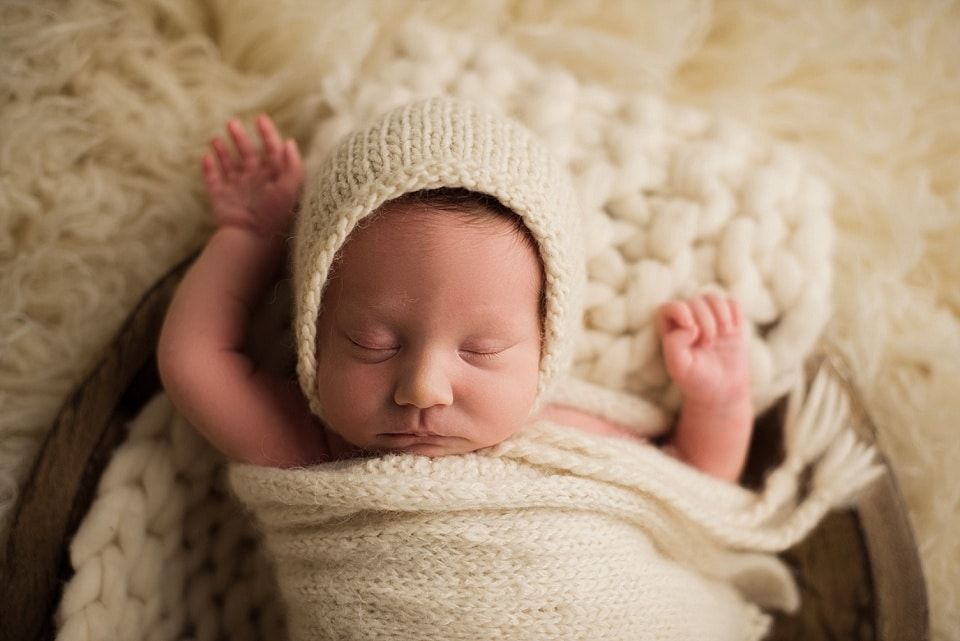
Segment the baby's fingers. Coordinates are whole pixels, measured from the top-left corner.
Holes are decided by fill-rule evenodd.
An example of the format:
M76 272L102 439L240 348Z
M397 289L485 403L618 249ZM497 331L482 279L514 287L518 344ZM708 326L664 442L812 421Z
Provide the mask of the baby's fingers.
M710 306L704 298L694 298L689 301L696 323L700 330L702 338L702 342L707 345L711 344L717 335L717 323Z
M219 166L219 173L221 178L228 180L237 173L238 169L237 162L222 139L216 137L211 140L211 146L215 153Z
M662 337L678 329L686 330L694 332L694 340L696 337L696 324L691 310L689 306L686 302L679 300L675 300L664 304L658 311L656 318L656 326L658 334Z
M221 170L214 158L209 152L201 158L202 172L203 176L208 192L213 192L219 189L223 181Z
M283 146L283 164L284 170L282 180L286 181L288 186L295 190L299 188L303 180L303 170L302 161L296 143L293 139L288 139Z
M262 142L263 146L264 155L272 167L278 170L283 162L284 150L284 145L279 133L271 119L266 114L260 114L256 120L256 126Z
M704 297L708 306L713 314L715 321L717 334L720 336L725 336L736 331L737 328L734 323L731 309L728 301L716 294L711 293Z
M257 152L247 136L244 128L239 120L233 119L228 122L227 129L238 151L240 158L240 163L246 167L251 167L257 163Z
M694 360L694 346L688 337L687 332L676 331L663 337L662 352L667 371L671 379L679 384L686 379Z

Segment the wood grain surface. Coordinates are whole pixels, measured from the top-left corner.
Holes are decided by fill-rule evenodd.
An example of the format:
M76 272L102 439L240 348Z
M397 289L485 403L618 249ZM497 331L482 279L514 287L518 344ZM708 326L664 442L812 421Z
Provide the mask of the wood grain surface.
M118 333L101 362L65 403L46 439L14 511L12 526L0 565L0 641L25 641L54 638L53 616L59 601L63 584L72 574L68 557L69 543L90 506L100 477L113 451L126 436L126 424L160 386L154 356L164 313L174 290L190 261L185 261L149 290Z

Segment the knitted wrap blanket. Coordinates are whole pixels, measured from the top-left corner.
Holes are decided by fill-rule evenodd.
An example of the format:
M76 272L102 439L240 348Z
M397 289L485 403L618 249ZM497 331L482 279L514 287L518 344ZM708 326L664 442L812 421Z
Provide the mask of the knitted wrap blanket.
M324 77L318 100L331 108L311 140L310 163L323 158L342 135L392 106L443 93L499 107L538 134L573 174L581 203L588 279L581 334L576 345L574 375L607 388L632 393L634 402L563 390L564 399L624 423L631 415L641 424L663 430L680 399L666 377L652 322L652 310L667 299L714 289L737 296L744 308L750 346L754 401L758 408L766 407L800 381L800 370L828 318L831 271L831 192L793 149L765 139L739 124L650 95L622 91L578 79L564 69L540 63L504 41L474 38L416 20L403 25L389 44L390 56L367 68ZM178 416L161 394L140 413L99 484L97 497L71 545L70 562L76 574L67 582L56 619L60 641L107 639L281 639L284 616L275 602L271 569L260 553L260 540L221 483L222 459ZM665 519L681 518L682 532L699 534L723 550L774 552L799 539L830 507L839 505L870 477L852 437L835 437L840 414L827 412L823 423L812 410L789 420L788 458L759 495L696 482L702 492L680 492L672 463L655 453L643 454L669 470L659 482L671 498L656 503L661 509L683 498L685 511L667 510ZM665 530L639 532L669 562L690 562L700 577L725 574L700 565L706 554L678 554ZM824 452L808 494L796 504L798 476ZM773 588L740 592L740 598L763 606L762 593L782 594L780 605L792 606L787 592ZM562 469L513 459L512 469L544 469L563 477ZM739 583L776 572L768 562L765 571L730 573ZM733 568L760 557L720 555ZM587 477L597 487L618 487L622 481ZM732 507L716 500L715 491L734 499ZM686 482L697 476L677 471Z
M400 454L285 470L247 465L231 465L230 483L237 496L252 509L262 528L287 608L290 639L614 639L760 639L770 620L757 606L793 610L798 598L788 571L770 552L784 549L806 534L826 509L849 496L876 474L871 452L842 430L840 398L821 377L801 412L793 412L792 425L820 430L819 451L797 448L796 429L789 430L791 455L760 495L706 476L646 444L590 434L547 422L536 423L498 446L467 455L434 459ZM807 467L812 473L812 489L804 499L794 504L797 475Z

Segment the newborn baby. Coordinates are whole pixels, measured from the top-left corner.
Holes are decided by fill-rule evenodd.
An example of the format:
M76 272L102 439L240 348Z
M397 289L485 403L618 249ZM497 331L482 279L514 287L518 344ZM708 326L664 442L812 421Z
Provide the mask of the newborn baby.
M165 321L157 354L168 396L187 419L232 461L227 473L231 490L259 523L285 605L291 639L351 638L419 641L426 638L761 639L770 621L757 604L790 609L797 602L787 569L762 553L790 540L756 525L781 503L757 499L738 485L753 422L741 315L735 302L711 295L665 303L655 318L669 372L685 397L678 423L660 450L637 435L659 431L629 420L627 397L587 386L553 386L567 374L582 313L579 294L584 278L579 206L567 171L520 124L470 103L436 97L394 109L343 138L307 178L295 144L283 141L267 117L257 118L260 142L254 145L236 120L227 124L232 145L216 138L202 166L218 228L179 287ZM272 375L243 351L252 315L287 255L292 266L297 383Z
M559 282L554 233L503 202L507 197L477 188L471 171L490 177L503 167L478 165L475 159L447 175L442 164L427 164L436 175L413 185L375 185L366 201L351 194L364 188L354 172L333 182L308 184L307 191L342 190L348 198L346 221L316 221L320 209L300 210L294 261L312 282L298 286L297 336L300 343L300 388L263 370L243 351L252 315L282 263L305 176L295 142L282 140L271 120L262 115L255 120L261 144L255 146L236 119L226 125L233 148L218 137L201 163L217 229L177 290L166 317L158 349L159 368L166 392L179 411L216 447L234 462L285 468L397 451L433 457L472 452L504 442L530 422L545 419L598 434L642 440L631 428L561 403L543 403L545 383L564 367L564 359L554 353L564 314L569 327L575 284ZM684 398L677 426L664 447L670 454L710 475L736 483L743 468L753 422L747 353L738 303L713 294L665 303L655 319L668 371ZM530 183L550 190L536 156L521 170L537 178ZM376 181L381 155L370 155L361 178ZM455 144L446 153L459 154Z

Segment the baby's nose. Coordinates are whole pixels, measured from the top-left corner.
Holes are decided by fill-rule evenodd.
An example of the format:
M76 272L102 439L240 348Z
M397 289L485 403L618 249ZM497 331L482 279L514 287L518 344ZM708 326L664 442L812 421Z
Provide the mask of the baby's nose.
M449 379L443 370L442 364L435 359L423 358L412 364L400 375L395 391L394 400L398 405L412 405L420 409L426 409L431 407L451 405L453 398L452 388Z

